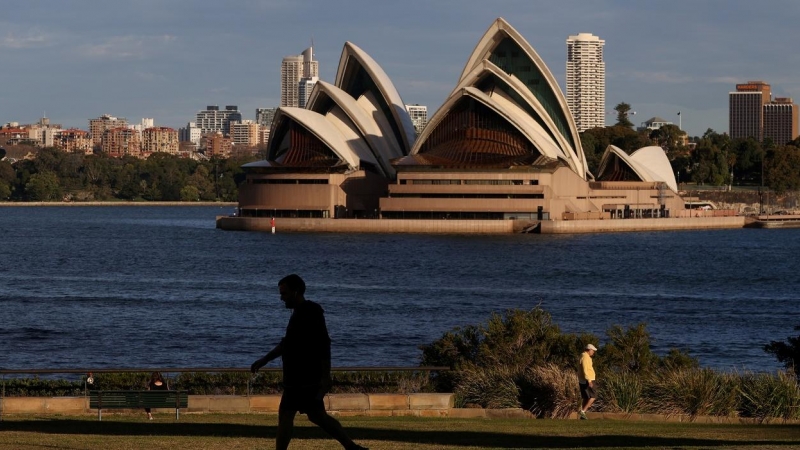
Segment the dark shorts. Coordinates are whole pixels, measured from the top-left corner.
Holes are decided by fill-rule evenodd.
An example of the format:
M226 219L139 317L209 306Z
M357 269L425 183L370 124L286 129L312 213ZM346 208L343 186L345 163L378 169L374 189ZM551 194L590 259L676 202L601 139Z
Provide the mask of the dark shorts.
M597 393L596 392L595 388L591 387L590 387L588 383L581 383L579 384L580 388L580 392L582 400L587 400L591 398L596 398Z
M325 411L323 399L318 397L319 390L316 386L311 388L307 388L285 389L282 395L279 411L284 412L292 411L306 414L310 411Z

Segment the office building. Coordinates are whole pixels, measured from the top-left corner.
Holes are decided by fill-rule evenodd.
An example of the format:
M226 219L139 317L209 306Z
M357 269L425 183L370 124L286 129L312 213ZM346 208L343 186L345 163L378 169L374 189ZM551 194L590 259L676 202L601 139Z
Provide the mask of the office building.
M417 136L421 133L427 123L427 106L417 104L413 105L404 105L414 126Z
M581 33L568 37L567 42L566 91L567 105L573 116L578 132L582 132L588 129L605 126L605 64L603 58L603 48L605 41L589 33Z
M121 127L127 127L129 122L124 118L119 118L106 114L98 118L89 120L89 132L94 146L101 146L104 133L110 129Z
M280 106L299 107L300 103L299 89L301 79L308 78L319 77L319 70L318 61L313 60L313 47L310 47L305 50L300 55L288 56L283 59L281 67L281 97Z
M201 130L201 134L213 133L218 132L229 135L231 122L240 122L242 119L242 115L238 110L237 105L227 105L224 110L220 110L218 106L214 105L209 105L206 110L200 111L196 114L196 124Z
M729 92L729 136L734 139L752 137L762 142L764 135L763 128L764 124L763 120L764 106L771 101L771 86L761 81L749 81L744 84L736 84L736 92Z
M771 139L775 144L782 145L798 137L798 106L792 102L792 98L777 98L763 106L763 127L764 139Z

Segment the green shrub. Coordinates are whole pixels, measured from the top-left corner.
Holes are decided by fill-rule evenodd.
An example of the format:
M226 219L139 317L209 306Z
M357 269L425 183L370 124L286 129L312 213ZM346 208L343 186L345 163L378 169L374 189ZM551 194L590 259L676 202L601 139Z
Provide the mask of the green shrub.
M332 377L333 384L330 393L403 393L434 392L434 386L431 382L431 377L427 372L371 371L360 372L333 372Z
M255 378L246 372L222 372L218 373L198 372L180 373L171 377L167 374L162 374L170 389L187 390L190 395L245 395L249 393L255 395L279 394L283 391L282 374L276 371L262 371ZM402 393L435 392L435 386L431 381L431 376L425 371L363 371L361 372L333 372L331 393ZM79 380L28 378L5 378L5 395L9 397L28 396L32 397L77 396L84 395L86 376L81 376ZM93 375L93 384L87 387L91 390L137 390L146 389L151 373L101 373Z
M740 376L740 398L738 408L739 416L756 418L762 421L772 418L787 420L800 418L800 391L794 374L787 372L779 372L775 375L763 373L746 373Z
M522 407L529 410L538 417L557 418L567 418L580 404L580 395L576 371L569 369L564 369L552 363L527 369L517 376L516 383L519 388Z
M470 365L462 369L456 384L455 393L461 407L504 408L519 408L519 389L514 381L515 375L511 370L504 368L490 368L478 367Z
M768 344L764 346L764 351L773 355L774 355L779 362L783 363L786 368L794 371L796 377L800 378L800 335L793 337L787 337L786 342L776 341L772 341ZM795 326L795 331L800 330L800 326Z
M613 412L633 413L641 410L643 403L643 388L644 384L641 376L635 374L630 372L608 372L605 373L598 390L598 408L604 411Z
M79 380L67 380L41 379L36 377L34 378L7 378L3 380L5 392L5 396L10 397L68 397L81 396L83 392L83 382Z
M661 373L651 378L645 389L647 403L646 408L654 413L673 415L688 415L693 418L700 415L721 416L734 416L736 412L738 396L738 381L734 375L718 373L710 369L680 369Z
M550 314L537 307L529 311L515 310L507 310L505 315L493 314L485 325L457 328L447 333L430 345L422 347L423 352L422 365L447 366L457 371L468 365L486 368L507 368L516 373L530 367L550 363L566 368L574 368L581 348L588 342L597 342L597 338L589 334L578 335L562 333L557 325L553 323ZM459 376L457 372L445 373L436 378L437 388L444 391L452 390Z

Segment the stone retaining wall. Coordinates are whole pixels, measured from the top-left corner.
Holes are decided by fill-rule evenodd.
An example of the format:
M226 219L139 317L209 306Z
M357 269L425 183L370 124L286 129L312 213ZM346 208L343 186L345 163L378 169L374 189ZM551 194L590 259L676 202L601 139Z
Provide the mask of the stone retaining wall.
M534 415L526 410L518 408L496 409L468 408L454 408L454 394L335 394L326 396L324 401L326 409L334 416L362 416L385 417L398 416L443 417L462 419L498 419L521 418L533 419ZM211 395L190 395L188 409L182 409L183 413L256 413L277 414L280 401L280 395L243 396ZM2 415L26 414L39 415L45 414L66 415L97 414L96 410L89 410L88 397L7 397L2 399ZM589 419L734 424L759 424L763 423L800 424L800 420L771 419L763 421L754 418L702 416L596 412L586 412ZM104 410L104 415L119 413L141 413L141 410ZM166 408L153 411L159 413L174 413L174 409ZM568 419L577 420L577 413L573 413Z
M448 416L453 407L454 401L454 394L419 393L417 394L337 394L327 395L324 400L326 409L333 414L344 416L420 416L433 417ZM247 396L217 395L189 395L187 408L182 411L190 413L249 413L254 412L277 413L280 402L280 395ZM89 402L87 397L7 397L2 399L1 410L2 414L81 414L97 411L89 409ZM170 412L175 410L169 408L155 410L159 412ZM110 413L129 410L104 410L104 413Z

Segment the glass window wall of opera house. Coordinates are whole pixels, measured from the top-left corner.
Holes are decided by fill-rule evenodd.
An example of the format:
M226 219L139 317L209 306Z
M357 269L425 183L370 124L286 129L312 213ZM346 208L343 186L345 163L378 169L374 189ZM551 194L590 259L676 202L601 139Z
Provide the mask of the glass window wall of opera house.
M469 57L454 89L418 136L397 90L381 67L365 52L350 41L344 44L334 84L321 81L315 85L305 108L280 107L271 125L267 159L244 165L247 181L240 187L239 212L240 217L375 218L388 219L552 220L587 218L661 218L684 208L668 159L659 147L646 147L630 154L610 145L603 156L596 175L590 173L575 123L555 78L530 44L507 21L498 17L480 39Z

